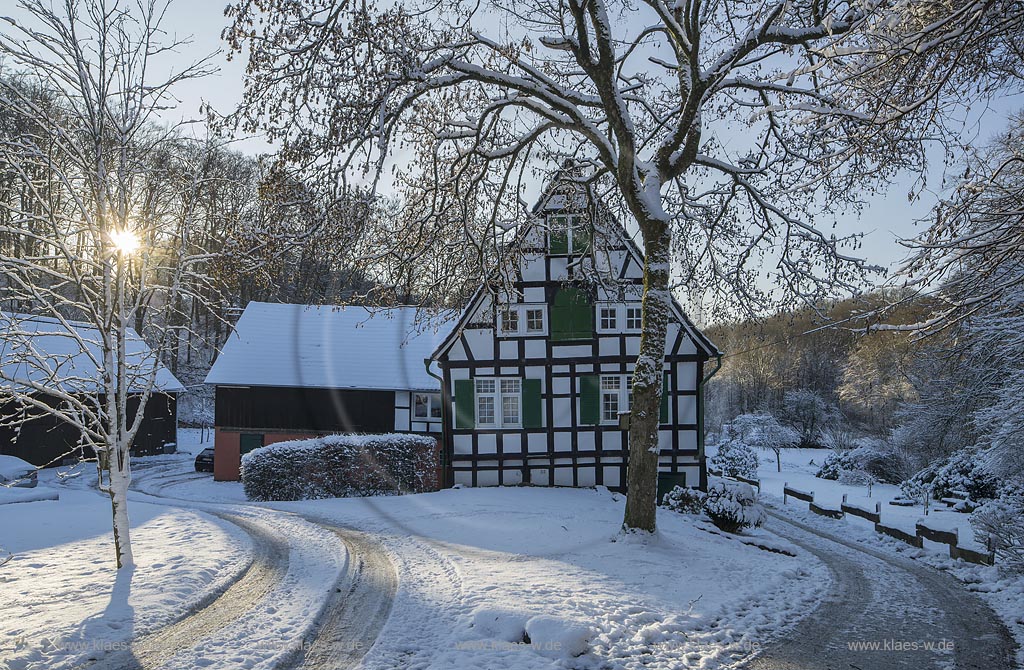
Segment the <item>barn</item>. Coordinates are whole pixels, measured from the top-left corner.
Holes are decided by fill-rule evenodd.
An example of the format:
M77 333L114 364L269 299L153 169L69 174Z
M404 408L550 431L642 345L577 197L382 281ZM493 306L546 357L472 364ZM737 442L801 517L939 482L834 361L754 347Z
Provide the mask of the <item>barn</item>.
M80 448L81 434L78 429L54 416L30 411L17 401L15 394L25 395L25 382L39 383L68 394L95 396L95 403L101 403L98 347L99 332L93 325L76 322L63 323L55 318L0 312L0 424L0 454L15 456L38 466L54 466L92 456ZM138 409L144 379L147 384L155 364L155 389L145 406L143 419L132 447L133 455L149 455L163 453L176 445L178 394L186 389L156 358L144 341L129 328L126 359L130 362L130 376L139 379L139 387L128 399L129 416L134 416ZM52 394L32 393L35 399L54 406L59 402Z
M560 185L545 192L516 238L520 259L517 279L509 293L481 288L467 306L453 330L433 354L442 372L445 409L444 438L449 484L480 486L531 484L545 486L606 486L615 490L625 490L631 375L639 348L642 317L643 256L622 227L579 189ZM660 446L659 487L663 492L675 484L706 488L703 424L703 385L717 368L707 364L721 355L715 345L696 329L675 300L668 330L659 439Z
M205 380L215 388L215 479L238 480L241 454L272 443L336 433L382 433L399 432L442 433L440 382L424 365L455 314L430 315L413 307L374 309L362 307L309 306L249 302Z

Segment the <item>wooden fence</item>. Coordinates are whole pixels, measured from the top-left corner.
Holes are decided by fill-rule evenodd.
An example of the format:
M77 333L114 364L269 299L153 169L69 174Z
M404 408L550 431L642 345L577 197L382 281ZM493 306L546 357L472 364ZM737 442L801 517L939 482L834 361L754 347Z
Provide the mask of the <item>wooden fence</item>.
M917 548L923 548L924 539L948 545L950 558L983 565L994 565L995 555L993 544L990 539L987 551L982 552L959 546L958 532L933 529L919 522L915 525L915 532L912 533L881 523L881 503L876 503L874 511L849 503L845 494L839 509L815 501L815 493L795 489L784 483L783 491L784 505L790 497L807 502L811 512L833 519L842 519L846 513L872 522L876 532L897 539ZM761 480L738 477L725 477L722 472L708 468L708 473L714 476L746 483L761 490Z
M807 502L811 512L834 519L842 519L847 513L873 522L876 532L900 540L917 548L922 548L924 539L948 545L950 557L982 565L994 565L995 555L991 540L985 553L960 546L957 529L950 531L931 528L920 522L916 522L914 534L895 527L883 524L881 520L881 505L876 503L874 511L847 502L847 496L844 494L842 503L838 509L816 502L814 492L807 492L792 488L786 482L783 489L785 505L790 497Z

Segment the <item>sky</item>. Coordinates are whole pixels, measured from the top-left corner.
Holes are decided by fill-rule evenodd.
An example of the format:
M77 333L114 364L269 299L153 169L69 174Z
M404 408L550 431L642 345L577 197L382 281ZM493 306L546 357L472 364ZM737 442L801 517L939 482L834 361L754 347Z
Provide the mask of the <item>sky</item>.
M185 82L175 90L180 103L177 109L167 112L167 121L177 121L183 118L198 118L201 104L208 103L219 112L229 113L241 98L245 74L245 59L228 60L219 35L227 22L224 14L225 0L174 0L164 26L171 35L180 38L191 36L194 42L182 53L182 59L194 59L219 51L212 61L219 71L206 78ZM922 229L922 225L916 222L928 216L930 209L941 194L942 172L934 171L928 175L927 187L921 197L913 202L907 201L912 179L909 175L894 182L888 192L870 198L866 206L859 214L845 213L839 216L839 233L857 231L865 234L863 247L855 252L874 264L895 270L906 255L906 249L898 243L898 239L912 237ZM997 101L993 107L984 111L972 110L980 121L971 124L972 142L984 143L1002 128L1007 114L1024 105L1018 97ZM236 149L251 153L267 152L272 147L259 138L242 138L235 144ZM941 171L941 155L934 161Z

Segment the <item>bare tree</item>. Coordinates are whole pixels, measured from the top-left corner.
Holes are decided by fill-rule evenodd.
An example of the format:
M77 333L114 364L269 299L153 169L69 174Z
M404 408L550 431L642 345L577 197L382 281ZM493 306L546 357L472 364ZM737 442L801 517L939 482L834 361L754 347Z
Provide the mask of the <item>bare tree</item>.
M522 217L524 188L531 178L573 161L575 180L585 184L638 233L646 256L642 340L635 368L625 528L654 531L659 396L672 288L702 285L719 301L756 311L799 299L810 303L858 288L869 267L843 249L857 244L857 236L835 236L816 218L856 202L860 192L883 185L900 169L922 169L927 138L949 120L945 90L966 94L989 86L987 78L966 76L952 49L984 31L1006 8L995 2L920 3L801 0L662 1L562 0L396 3L265 0L240 0L228 9L234 23L224 34L235 53L250 52L249 79L237 122L282 144L285 159L332 182L378 185L389 166L424 220L453 221L468 217L487 222L499 238Z
M18 19L6 18L0 37L0 59L21 78L46 92L46 107L10 78L0 79L0 108L2 115L24 120L25 132L5 136L0 143L0 165L6 179L16 184L26 197L9 204L0 234L21 241L0 257L0 301L32 317L5 314L5 359L0 371L0 393L15 400L21 414L4 418L11 423L39 413L54 415L80 430L83 444L95 450L101 490L111 498L117 567L133 566L127 499L131 476L130 449L160 371L159 358L176 341L175 332L184 322L171 313L202 281L207 254L194 246L189 230L188 198L150 188L164 176L155 169L151 158L176 137L172 131L155 127L160 111L175 103L170 91L176 84L211 71L204 61L183 66L168 61L185 42L166 42L160 25L168 5L151 0L136 3L113 0L18 0ZM64 341L62 354L45 353L33 348L33 338L41 330ZM139 335L152 345L151 356L140 352ZM197 171L185 189L192 188L203 178Z

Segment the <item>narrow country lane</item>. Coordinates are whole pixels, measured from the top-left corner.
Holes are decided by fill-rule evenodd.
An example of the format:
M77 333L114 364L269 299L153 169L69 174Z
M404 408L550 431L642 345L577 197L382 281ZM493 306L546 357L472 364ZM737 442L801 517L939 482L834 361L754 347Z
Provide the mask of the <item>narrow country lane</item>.
M991 609L953 577L915 562L858 544L771 511L774 522L772 531L812 553L829 567L834 582L823 604L783 637L741 666L753 670L881 670L947 668L990 670L1008 670L1014 667L1014 641Z

